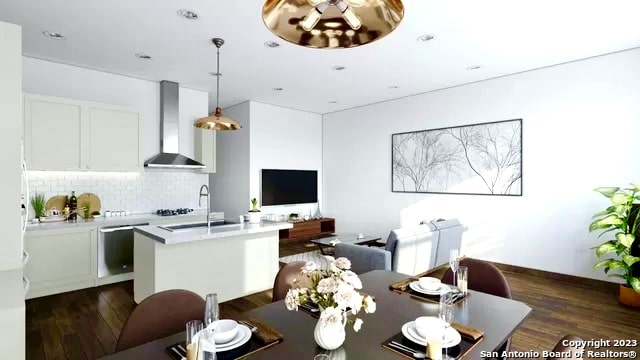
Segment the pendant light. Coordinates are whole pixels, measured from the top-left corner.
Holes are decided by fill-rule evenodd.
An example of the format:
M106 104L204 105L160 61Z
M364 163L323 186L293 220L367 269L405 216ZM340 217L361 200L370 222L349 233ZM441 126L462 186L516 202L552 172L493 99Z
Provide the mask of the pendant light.
M220 38L213 38L212 41L217 48L217 72L215 75L217 78L216 103L216 109L214 115L196 120L194 124L196 128L211 130L218 130L222 131L231 130L237 130L242 128L238 122L230 118L223 116L222 111L219 105L220 83L220 47L224 44L224 40Z
M268 29L280 38L297 45L313 48L323 48L327 49L348 48L364 45L380 39L395 30L402 20L404 15L404 7L401 0L267 0L263 7L263 20Z

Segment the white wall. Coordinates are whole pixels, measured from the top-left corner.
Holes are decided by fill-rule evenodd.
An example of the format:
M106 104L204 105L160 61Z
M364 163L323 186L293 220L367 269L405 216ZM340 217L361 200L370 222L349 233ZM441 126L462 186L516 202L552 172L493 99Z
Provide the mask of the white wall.
M157 154L160 149L160 83L31 58L23 57L23 92L28 93L61 97L130 107L139 111L143 118L143 158L147 159ZM31 190L44 193L48 196L69 194L73 189L79 194L83 192L93 192L102 198L103 209L118 210L127 210L133 212L150 212L161 208L198 207L198 188L208 182L208 175L186 170L170 170L158 171L146 169L143 173L114 174L102 173L65 173L53 172L32 174L30 180ZM188 157L194 157L194 131L193 122L198 118L208 116L208 93L180 87L180 100L179 115L180 119L179 136L179 151Z
M261 169L271 169L318 170L318 199L322 199L322 115L256 102L251 102L250 198L257 198L260 203L261 193ZM277 206L268 206L261 209L263 213L283 214L298 213L302 216L310 214L314 215L316 211L316 204ZM247 198L246 205L248 211L250 204Z
M640 49L628 51L435 92L325 115L323 121L324 214L336 217L338 230L386 236L391 229L414 224L423 219L458 217L469 228L463 239L463 253L492 261L593 278L605 278L601 273L591 271L596 258L590 248L598 242L587 230L592 214L607 206L607 200L591 190L598 186L621 186L640 179L640 167L636 156L640 151L640 66ZM511 119L523 118L523 197L406 194L391 192L391 133Z
M238 121L243 128L236 131L218 131L216 135L216 173L210 176L211 205L213 210L225 212L226 219L235 220L240 215L245 213L248 209L246 205L249 200L249 148L251 126L250 115L250 102L246 102L224 109L224 115Z

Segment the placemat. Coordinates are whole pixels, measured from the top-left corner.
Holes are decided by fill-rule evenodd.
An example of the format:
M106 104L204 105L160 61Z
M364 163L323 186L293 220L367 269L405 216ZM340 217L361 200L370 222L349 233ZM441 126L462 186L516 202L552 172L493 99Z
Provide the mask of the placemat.
M399 293L405 293L415 298L426 301L430 302L439 303L440 295L430 295L421 293L414 290L410 288L409 284L419 279L415 277L411 277L394 283L389 286L390 290ZM460 291L460 290L450 285L448 286L453 290L455 296L453 303L455 304L462 300L471 294L468 293L464 296Z
M216 360L232 360L243 359L248 356L257 352L268 348L280 343L283 339L282 335L273 329L256 319L250 319L247 321L257 329L251 333L252 335L249 341L237 348L216 353ZM174 360L182 360L183 357L186 358L186 341L176 343L164 349Z
M473 334L485 334L481 331L470 327L469 326L453 323L452 327L456 328L460 333L462 337L461 343L456 346L447 349L443 349L443 360L452 359L462 359L483 340L483 335L475 339L475 340L465 332L461 331L463 329L471 329ZM399 333L388 339L381 344L386 349L408 359L418 359L411 356L410 354L395 348L388 346L393 341L399 343L420 352L426 353L426 347L416 343L408 339L400 332ZM427 357L426 359L431 359Z

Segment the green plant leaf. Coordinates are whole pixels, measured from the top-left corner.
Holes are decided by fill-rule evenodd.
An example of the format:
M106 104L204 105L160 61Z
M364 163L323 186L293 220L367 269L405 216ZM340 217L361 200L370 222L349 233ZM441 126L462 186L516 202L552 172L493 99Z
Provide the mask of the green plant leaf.
M625 193L621 192L616 192L611 198L611 202L612 202L614 206L625 205L633 201L633 197Z
M599 187L593 190L597 192L598 192L605 196L606 197L611 198L619 189L619 187Z
M638 277L632 277L630 281L630 284L631 286L634 290L635 291L640 294L640 278Z
M633 243L635 239L635 235L633 234L626 234L621 232L616 234L616 240L622 245L626 248L630 248Z
M608 267L609 263L614 260L612 259L607 259L600 261L593 266L593 269L596 270L603 267Z
M595 221L590 224L589 231L591 232L596 230L610 228L608 227L615 226L620 226L624 224L624 223L617 215L613 214L602 219Z
M626 277L624 275L620 274L608 274L609 277L617 277L623 279L627 280L626 279Z
M631 184L633 191L638 192L640 191L640 184L631 183Z
M604 235L610 232L614 231L619 230L617 227L613 227L604 231L598 235L598 238L600 238Z
M616 251L618 247L618 244L614 241L608 241L596 247L596 253L597 257L601 257L606 254Z
M626 271L628 269L627 265L623 262L618 260L611 259L611 260L608 265L608 267L612 270L617 270L621 269Z
M631 255L624 255L623 254L622 259L626 265L631 266L636 263L640 261L640 257L636 257Z
M605 217L605 215L608 215L616 212L616 207L612 206L610 206L605 210L601 211L593 215L592 218L593 219L600 217Z

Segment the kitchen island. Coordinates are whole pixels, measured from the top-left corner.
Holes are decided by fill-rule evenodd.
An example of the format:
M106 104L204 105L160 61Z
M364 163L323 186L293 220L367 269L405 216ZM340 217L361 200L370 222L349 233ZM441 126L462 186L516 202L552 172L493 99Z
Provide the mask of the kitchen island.
M264 221L258 224L248 224L218 223L208 229L206 223L136 227L134 237L134 261L135 265L134 284L134 299L137 304L147 297L155 293L171 289L185 289L195 292L204 297L207 293L217 293L220 302L244 296L271 288L279 267L279 230L293 228L290 223Z

